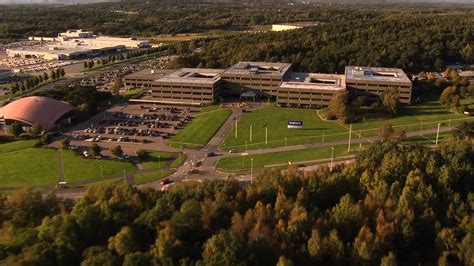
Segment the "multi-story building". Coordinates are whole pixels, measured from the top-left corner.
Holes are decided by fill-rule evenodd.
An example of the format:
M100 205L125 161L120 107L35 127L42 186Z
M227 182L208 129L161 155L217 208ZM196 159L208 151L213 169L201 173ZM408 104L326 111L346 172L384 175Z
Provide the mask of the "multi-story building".
M157 102L175 104L204 105L210 104L218 97L221 86L221 79L220 75L223 70L219 69L199 69L183 68L162 77L156 80L150 84L152 99L150 100Z
M279 106L302 106L315 107L328 106L331 99L339 91L351 90L357 96L366 96L369 100L375 100L387 90L394 87L399 91L401 103L410 103L412 83L401 69L361 67L347 67L345 75L313 73L299 73L291 71L292 65L285 63L240 62L227 69L183 69L170 73L158 73L147 70L126 76L124 80L127 87L137 87L150 88L152 97L147 101L181 104L197 104L204 105L209 104L224 95L237 95L242 96L251 94L275 99Z
M282 84L281 82L276 95L277 104L281 106L304 106L315 107L328 106L331 99L337 92L345 90L345 76L343 75L313 73L291 73Z
M244 91L253 91L258 92L264 95L275 95L279 86L291 69L291 64L283 63L248 62L239 62L224 71L221 75L222 80L226 82L226 87L234 92L240 93Z
M407 76L401 69L393 68L365 67L347 66L345 69L346 85L347 89L351 91L356 96L365 96L369 101L373 101L380 97L384 92L392 88L396 88L399 93L399 99L401 103L409 104L411 102L412 84L411 80Z
M128 88L149 88L151 87L151 83L175 71L176 70L162 69L146 69L139 71L126 76L123 78L124 86Z

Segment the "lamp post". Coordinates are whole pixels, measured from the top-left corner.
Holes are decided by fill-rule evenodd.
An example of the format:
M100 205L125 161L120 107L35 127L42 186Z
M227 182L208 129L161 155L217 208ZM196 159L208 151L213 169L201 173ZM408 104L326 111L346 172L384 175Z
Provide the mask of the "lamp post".
M103 166L101 163L100 168L101 179L103 179Z
M437 146L438 144L439 137L440 127L441 123L438 123L438 125L436 139L435 145Z
M161 165L161 156L157 157L159 158L159 162L160 172L162 176L163 171L163 167Z
M251 173L250 177L251 181L250 181L252 184L253 180L253 158L251 158Z
M331 158L330 167L330 171L334 170L333 169L333 165L334 153L334 147L331 147Z

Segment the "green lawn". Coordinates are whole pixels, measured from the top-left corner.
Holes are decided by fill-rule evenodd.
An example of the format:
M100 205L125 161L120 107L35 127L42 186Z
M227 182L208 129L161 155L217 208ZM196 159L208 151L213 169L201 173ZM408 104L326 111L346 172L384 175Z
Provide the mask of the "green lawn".
M347 134L348 130L338 122L321 120L317 115L315 110L295 109L271 107L267 107L247 113L244 113L238 122L237 138L235 138L235 126L226 138L221 148L230 149L246 150L245 143L247 140L247 149L253 149L283 146L285 145L285 136L287 145L293 145L303 143L322 141L322 134L328 134L341 133L339 137L341 139L347 138ZM287 122L290 120L304 121L304 127L301 129L287 129ZM263 125L267 122L268 129L268 145L265 145L265 129ZM250 142L250 125L252 125L252 142ZM330 140L329 137L324 140Z
M180 154L182 155L178 155L176 158L170 165L171 168L177 168L183 164L184 161L185 163L187 156L184 154Z
M219 160L216 167L225 171L236 172L250 172L251 158L253 158L253 166L256 171L263 169L266 166L276 164L282 164L290 162L294 163L299 162L324 159L331 157L331 147L325 147L321 148L316 148L303 150L261 154L250 156L238 156ZM338 145L334 147L334 157L348 155L347 149L348 145ZM352 152L359 149L359 144L353 146Z
M109 160L89 159L85 159L81 157L76 155L70 151L61 151L62 155L63 167L65 181L72 184L83 181L88 181L122 174L125 169L125 172L130 172L136 170L136 168L133 164L126 162L115 161Z
M423 103L404 106L398 116L394 118L370 121L362 123L357 123L353 124L353 131L362 130L365 136L378 134L378 128L384 123L390 123L395 126L399 130L414 131L424 129L436 128L438 123L442 121L447 125L449 124L449 120L451 119L451 125L455 125L459 119L469 119L465 116L450 112L447 108L441 105L436 97L431 96Z
M33 147L33 146L36 142L36 140L23 140L19 141L14 141L1 144L0 145L0 155L3 154L7 153L24 149Z
M316 110L294 109L268 107L249 113L245 113L238 122L238 127L237 138L235 138L235 127L227 136L221 148L228 150L233 149L239 150L267 148L280 146L322 142L324 133L324 141L331 141L347 139L349 125L344 125L337 121L325 121L320 119L316 114ZM449 125L454 126L463 121L472 121L474 117L467 117L463 115L453 113L448 110L438 102L438 97L435 95L425 97L425 103L404 106L397 117L385 119L380 119L357 123L352 124L353 138L359 137L359 133L363 136L375 136L379 134L379 127L385 123L391 123L397 130L414 131L436 128L440 122L445 126ZM287 129L287 120L300 120L304 122L304 127L301 129ZM265 129L262 125L268 121L268 145L265 145ZM250 142L250 126L252 123L252 142Z
M142 165L144 169L158 169L164 166L165 164L170 163L174 160L175 155L173 153L167 152L150 152L149 157L143 163L142 161Z
M141 184L157 180L161 179L173 173L173 171L171 170L162 170L164 171L151 172L153 173L138 174L134 176L135 182L135 184Z
M196 115L192 121L183 129L178 132L168 143L169 145L181 148L181 143L185 146L191 148L196 148L204 145L211 139L221 126L231 114L231 110L227 109L215 109L217 110L201 113Z
M0 150L4 153L0 155L0 187L17 187L43 185L52 185L58 182L58 164L56 151L51 149L33 148L26 148L26 142L2 144L0 146ZM13 148L17 149L16 151L12 151Z

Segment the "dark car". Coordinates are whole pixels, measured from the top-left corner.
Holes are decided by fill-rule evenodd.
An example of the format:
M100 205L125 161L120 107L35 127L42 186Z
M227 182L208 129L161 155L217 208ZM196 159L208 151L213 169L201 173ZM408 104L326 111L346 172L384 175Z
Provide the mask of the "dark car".
M172 183L170 179L166 178L160 181L160 185L166 185Z
M207 157L212 157L217 156L217 153L213 152L208 152L207 155Z

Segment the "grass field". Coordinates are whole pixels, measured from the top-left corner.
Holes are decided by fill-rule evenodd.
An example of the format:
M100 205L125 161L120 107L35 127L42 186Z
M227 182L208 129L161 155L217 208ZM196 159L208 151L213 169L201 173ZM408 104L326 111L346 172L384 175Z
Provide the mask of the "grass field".
M42 148L32 148L36 140L24 140L0 144L0 187L46 186L55 184L59 181L58 160L58 156L55 150ZM87 181L120 174L125 169L127 173L136 169L134 165L130 163L105 160L84 159L75 155L70 151L61 151L62 164L65 181L72 183Z
M33 147L33 146L36 142L36 140L24 140L20 141L16 141L0 144L0 155L3 154L15 151Z
M115 161L109 160L87 159L82 158L76 155L70 151L61 151L63 165L63 169L65 181L72 184L84 181L89 181L102 178L122 174L125 169L125 172L130 172L136 170L136 168L133 164L126 162Z
M285 146L285 136L287 139L287 145L292 145L301 143L316 142L321 141L323 133L327 134L342 133L347 136L344 132L349 130L339 123L334 121L323 121L316 115L316 110L294 109L271 107L267 107L248 113L244 113L238 122L238 127L237 138L235 138L235 126L225 139L224 143L221 147L225 149L233 149L244 150L246 140L248 149L254 149L272 147ZM288 129L287 124L288 120L296 120L305 122L303 129ZM268 130L268 145L265 145L265 129L263 125L267 122ZM250 142L250 125L252 125L252 142Z
M267 107L255 111L251 113L245 113L238 122L238 138L235 138L235 127L227 136L221 148L228 150L231 149L244 150L249 149L256 149L308 143L314 143L326 141L342 140L348 138L349 125L344 125L338 121L325 121L320 119L316 114L316 110L294 109ZM424 103L414 105L404 106L399 115L393 118L373 120L364 122L356 123L352 124L353 138L358 138L360 133L362 137L367 136L375 136L379 134L379 127L385 123L390 123L398 130L413 131L431 129L436 128L439 122L443 122L443 126L454 126L463 121L472 121L474 118L452 113L439 103L436 96L430 96L426 98ZM299 120L304 122L304 127L301 129L287 129L287 120ZM262 125L268 121L268 145L265 144L265 129ZM252 124L252 142L250 142L250 124Z
M170 163L174 160L175 155L173 153L167 152L152 152L149 154L149 158L146 159L141 165L142 165L144 169L158 169L164 166L165 164Z
M54 150L46 149L41 149L31 148L32 143L28 149L25 145L22 149L19 147L26 144L26 142L18 143L13 142L13 143L4 144L0 145L0 150L3 151L8 150L16 146L17 150L0 154L0 187L14 187L51 185L57 183L58 179L58 164L56 152Z
M197 114L191 122L183 129L178 132L168 143L168 144L172 146L181 148L181 142L185 147L192 148L197 148L202 146L206 144L214 135L229 116L231 114L231 110L227 109L216 109L216 110L204 112Z

